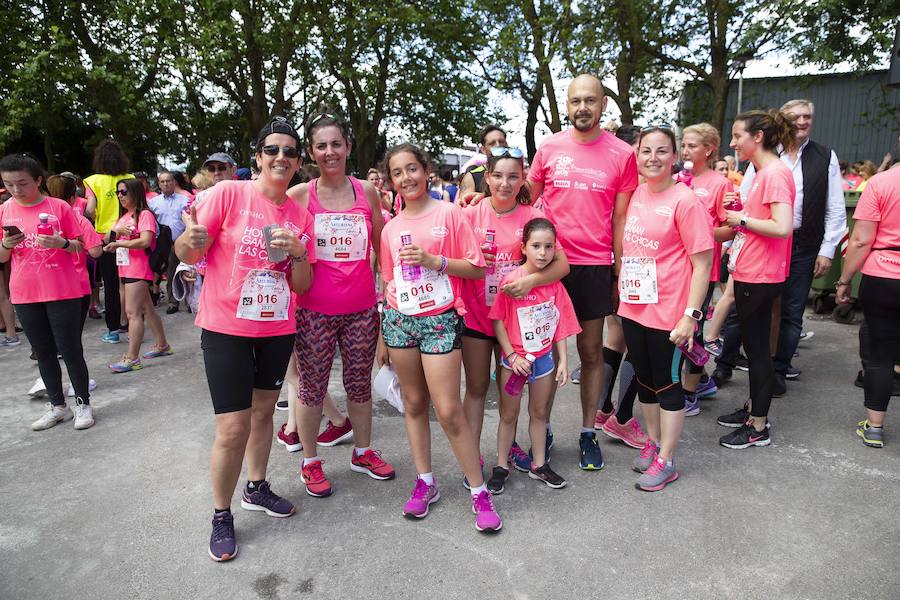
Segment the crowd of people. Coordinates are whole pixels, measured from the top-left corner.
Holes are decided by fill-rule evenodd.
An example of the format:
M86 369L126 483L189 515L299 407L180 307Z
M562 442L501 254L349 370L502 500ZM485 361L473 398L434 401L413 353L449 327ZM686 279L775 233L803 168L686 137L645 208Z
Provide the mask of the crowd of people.
M568 483L551 459L555 440L550 422L556 389L571 380L580 385L579 469L596 472L605 466L597 431L634 447L635 488L655 493L679 478L676 457L684 423L743 364L749 372L749 399L717 422L730 430L718 442L731 450L770 445L773 436L769 419L772 398L786 393L785 381L800 375L791 362L802 334L802 314L813 278L827 272L846 227L844 180L835 152L811 140L814 105L797 99L778 109L749 111L735 117L729 145L748 167L743 174L723 157L719 132L704 122L682 128L680 144L672 125L620 126L614 134L599 125L608 100L597 77L581 74L567 88L567 114L572 127L544 139L529 166L522 150L508 146L504 129L490 124L478 138L483 160L467 169L451 191L424 151L410 142L394 146L364 180L347 175L353 136L346 121L324 109L306 122L301 135L286 119L277 116L260 131L255 146L256 175L239 177L232 157L217 151L203 165L200 192L173 171L158 173L159 194L153 194L114 141L101 142L81 198L76 175L47 175L34 157L13 154L0 159L0 176L10 197L0 208L1 258L15 316L0 297L7 341L14 338L17 316L34 351L49 404L32 428L41 431L74 417L76 430L93 426L90 380L81 341L94 290L102 283L108 343L128 334L128 350L108 367L119 374L174 353L154 305L164 278L169 314L179 311L181 299L195 312L215 422L210 468L213 508L209 555L216 561L231 560L238 552L231 503L245 464L240 507L279 518L294 515L294 503L273 492L266 475L273 438L290 452L303 452L299 475L310 497L327 497L334 492L316 448L353 440L349 469L377 480L393 480L396 471L376 446L372 423L372 370L376 364L398 380L416 476L402 515L422 520L441 496L434 473L429 412L432 407L460 468L479 532L498 532L503 524L493 499L502 492L513 468L556 490ZM866 416L855 429L866 445L880 448L900 345L900 166L869 178L855 212L856 223L837 288L838 302L850 302L849 281L861 269L860 298L868 327L864 380ZM500 396L495 453L482 452L485 400L494 379ZM337 349L340 353L347 412L343 415L328 396L328 382ZM524 385L528 384L528 451L515 439ZM74 414L66 404L58 356L66 365L75 398ZM273 423L275 407L287 409L287 420L276 433ZM567 348L572 337L580 364L570 370ZM141 355L145 323L155 343ZM714 373L704 373L710 353L718 357ZM288 383L288 400L278 401L283 383ZM304 150L314 166L301 164Z

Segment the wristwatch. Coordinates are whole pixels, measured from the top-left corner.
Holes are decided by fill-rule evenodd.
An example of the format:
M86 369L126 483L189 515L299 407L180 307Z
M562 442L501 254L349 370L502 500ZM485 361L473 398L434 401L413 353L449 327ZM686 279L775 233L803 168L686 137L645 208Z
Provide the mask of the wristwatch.
M68 249L71 244L71 243L69 239L65 239L65 242L61 249Z
M748 217L749 216L745 215L741 217L740 222L740 226L746 228L747 226L747 221Z
M686 308L683 314L691 318L696 321L700 321L704 315L700 309L692 308Z

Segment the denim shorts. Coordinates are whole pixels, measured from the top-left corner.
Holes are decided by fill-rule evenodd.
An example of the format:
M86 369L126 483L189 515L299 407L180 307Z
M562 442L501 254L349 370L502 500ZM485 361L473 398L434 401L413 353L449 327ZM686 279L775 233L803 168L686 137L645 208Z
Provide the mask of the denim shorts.
M527 380L528 384L537 380L553 373L556 367L552 351L549 351L545 354L538 357L532 365L532 370ZM501 358L501 364L504 369L512 370L505 356Z
M422 354L445 354L461 347L461 333L464 327L464 322L454 309L432 316L416 316L406 315L391 307L385 306L382 323L382 331L385 343L390 348L418 348Z

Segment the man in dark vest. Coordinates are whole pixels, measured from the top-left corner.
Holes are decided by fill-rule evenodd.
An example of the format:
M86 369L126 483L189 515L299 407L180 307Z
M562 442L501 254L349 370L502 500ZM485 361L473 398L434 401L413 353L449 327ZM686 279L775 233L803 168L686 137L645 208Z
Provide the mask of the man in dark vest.
M474 192L482 193L488 191L482 187L486 165L482 164L468 168L461 178L458 192L456 196L458 202ZM479 150L485 157L489 159L491 148L508 146L505 131L498 126L490 123L479 132Z

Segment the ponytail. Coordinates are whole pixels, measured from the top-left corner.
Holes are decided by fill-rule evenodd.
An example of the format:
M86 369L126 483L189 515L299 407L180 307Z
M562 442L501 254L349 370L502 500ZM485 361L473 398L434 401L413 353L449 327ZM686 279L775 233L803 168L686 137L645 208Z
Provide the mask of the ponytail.
M785 149L792 148L796 145L796 124L780 110L772 109L767 111L759 110L751 110L738 115L735 120L743 122L747 131L752 134L763 132L763 139L762 144L765 149L776 152L779 145Z

